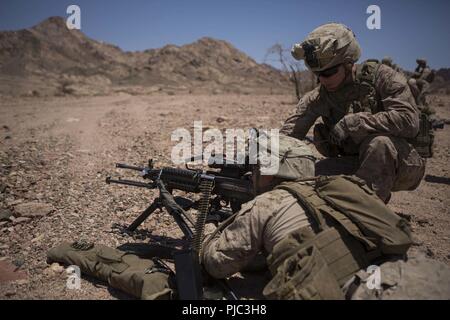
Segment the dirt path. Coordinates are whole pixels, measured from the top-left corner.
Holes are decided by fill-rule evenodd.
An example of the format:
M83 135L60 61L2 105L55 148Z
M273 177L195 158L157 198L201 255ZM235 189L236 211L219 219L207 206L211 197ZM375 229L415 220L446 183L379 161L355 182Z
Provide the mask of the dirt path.
M10 261L27 275L26 279L0 284L0 298L91 299L112 299L129 297L90 279L83 277L81 290L67 290L65 275L49 269L46 263L46 251L62 241L72 241L82 238L112 246L137 242L168 243L182 235L168 214L156 214L141 226L149 232L130 237L120 234L111 226L129 224L156 195L153 191L104 184L108 175L135 178L134 172L126 172L113 168L117 161L143 166L149 158L155 158L158 165L170 164L171 141L170 135L174 129L181 127L191 130L195 120L203 120L203 127L232 128L278 128L294 107L291 96L222 95L205 96L197 95L158 95L142 96L116 95L100 97L0 100L0 210L15 211L20 204L43 203L53 207L52 212L37 218L16 222L8 220L0 222L0 261ZM429 256L449 263L450 233L449 201L450 197L450 169L448 164L450 156L450 126L436 133L437 155L428 161L426 176L418 189L412 192L397 192L389 205L412 222L416 242L415 249L426 251ZM436 110L445 118L450 118L450 97L435 97ZM240 278L236 277L232 283L242 287Z

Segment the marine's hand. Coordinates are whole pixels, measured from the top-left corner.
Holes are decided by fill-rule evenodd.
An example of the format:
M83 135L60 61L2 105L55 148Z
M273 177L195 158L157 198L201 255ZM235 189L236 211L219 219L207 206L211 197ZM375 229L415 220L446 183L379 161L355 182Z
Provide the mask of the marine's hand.
M329 139L330 143L337 145L337 146L341 146L343 142L348 136L348 134L345 128L344 122L341 119L334 127L330 132Z

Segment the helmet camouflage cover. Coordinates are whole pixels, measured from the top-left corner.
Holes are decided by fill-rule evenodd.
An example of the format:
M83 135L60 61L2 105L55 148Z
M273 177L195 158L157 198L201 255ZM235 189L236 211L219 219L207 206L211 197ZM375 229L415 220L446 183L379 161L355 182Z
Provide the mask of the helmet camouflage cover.
M333 67L340 64L349 62L354 63L360 58L361 50L359 45L352 30L342 24L336 23L329 23L320 26L311 32L302 43L294 44L291 52L293 57L298 60L305 59L305 64L311 71L316 72L322 71Z
M388 56L386 56L382 59L382 63L385 64L391 65L393 62L392 58Z
M260 173L263 175L271 175L284 180L294 180L302 178L311 177L315 176L315 158L311 149L304 141L283 135L279 135L279 146L273 145L273 137L266 139L259 138L259 148L264 147L267 151L271 162L270 165L266 162L266 164L260 164Z
M422 58L420 58L416 60L417 63L422 65L426 65L427 63L426 59Z

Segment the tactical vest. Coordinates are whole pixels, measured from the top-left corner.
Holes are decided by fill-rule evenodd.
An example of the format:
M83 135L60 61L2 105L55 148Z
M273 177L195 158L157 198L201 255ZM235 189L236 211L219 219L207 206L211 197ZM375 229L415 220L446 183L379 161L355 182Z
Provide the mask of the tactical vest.
M411 244L410 230L406 222L387 207L363 181L355 177L342 176L318 177L314 183L285 182L276 188L287 190L297 198L299 202L316 224L317 233L306 227L292 233L275 245L271 254L268 258L268 265L274 277L266 286L263 293L267 297L273 299L344 299L344 294L341 288L354 274L377 259L389 255L404 255Z
M373 114L383 111L381 100L376 90L375 85L376 75L381 64L376 59L369 59L362 64L357 66L354 83L343 88L337 93L329 93L322 86L320 94L327 99L331 99L333 104L338 103L339 110L331 110L336 114L332 114L328 117L323 119L326 125L331 128L347 114L362 112L369 112ZM428 114L425 113L421 111L419 117L419 132L416 137L408 140L423 158L432 158L433 152L434 134L433 134L431 121ZM349 147L355 153L357 153L357 146Z
M324 122L330 129L347 114L363 112L369 112L373 114L383 111L380 99L377 93L374 85L377 72L380 65L377 60L368 60L361 65L357 65L355 80L350 84L346 85L337 92L331 93L326 91L324 87L321 87L320 95L329 101L333 105L337 105L337 108L333 108L329 117L324 117Z

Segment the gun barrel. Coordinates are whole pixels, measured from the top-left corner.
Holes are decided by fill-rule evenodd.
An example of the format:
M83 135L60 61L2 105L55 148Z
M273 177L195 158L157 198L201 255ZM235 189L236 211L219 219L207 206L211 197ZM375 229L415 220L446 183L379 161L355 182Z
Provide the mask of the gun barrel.
M135 166L129 165L121 163L116 163L116 167L118 168L129 169L138 171L142 171L146 168Z
M112 179L109 177L106 178L106 183L108 184L113 183L127 185L133 186L146 188L151 189L156 189L154 188L157 187L152 184L137 181L121 179L115 180L117 179Z

